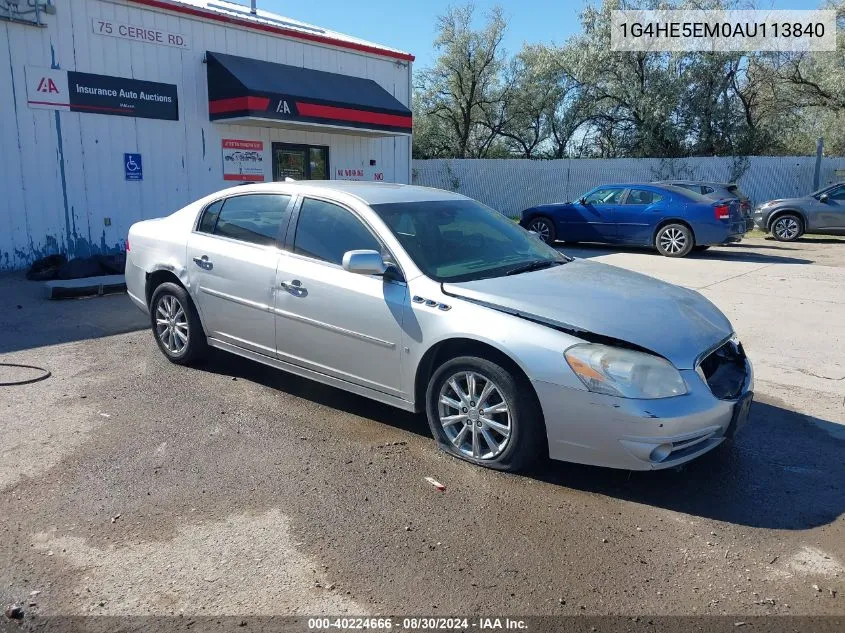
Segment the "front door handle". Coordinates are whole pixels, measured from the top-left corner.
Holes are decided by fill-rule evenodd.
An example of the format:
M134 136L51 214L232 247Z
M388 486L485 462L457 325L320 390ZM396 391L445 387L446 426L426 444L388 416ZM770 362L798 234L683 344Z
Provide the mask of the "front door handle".
M282 281L280 284L281 287L286 290L296 292L302 292L307 289L302 285L300 280L295 279L290 281Z
M213 263L209 260L207 255L203 255L202 257L194 257L193 260L198 266L206 270L211 270L213 267Z

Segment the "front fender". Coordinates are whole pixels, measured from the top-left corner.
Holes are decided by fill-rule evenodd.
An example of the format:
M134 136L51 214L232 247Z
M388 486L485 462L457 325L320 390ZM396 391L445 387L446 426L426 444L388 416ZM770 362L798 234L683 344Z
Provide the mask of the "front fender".
M806 230L808 225L808 221L805 213L801 209L790 207L779 207L768 212L766 219L766 228L767 232L771 230L772 225L778 217L786 213L790 213L800 216Z
M464 340L488 346L510 359L532 382L538 380L582 390L584 386L565 362L563 352L572 345L583 341L576 337L546 325L441 293L438 285L427 280L426 289L415 284L410 294L430 298L449 305L446 311L410 301L403 322L404 338L403 351L407 398L416 401L419 372L426 369L434 349L448 340Z

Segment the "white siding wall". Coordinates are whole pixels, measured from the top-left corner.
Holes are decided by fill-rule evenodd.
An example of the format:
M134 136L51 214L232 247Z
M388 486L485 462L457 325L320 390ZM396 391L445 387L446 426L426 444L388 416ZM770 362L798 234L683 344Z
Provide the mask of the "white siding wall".
M276 141L330 146L330 168L368 168L372 158L386 181L409 182L411 138L359 136L211 123L208 119L206 67L201 61L206 50L373 79L405 105L410 106L409 83L410 65L390 59L288 39L247 29L143 8L128 3L97 0L67 0L57 4L57 14L46 17L48 29L0 21L0 148L0 270L22 268L38 257L59 251L78 256L121 249L130 224L138 220L168 214L196 198L229 185L222 177L221 138L264 140L266 178L271 179L270 143ZM50 67L174 84L178 86L179 122L84 113L61 112L27 107L25 66ZM151 27L188 36L189 50L131 41L92 33L93 17ZM144 172L142 182L124 181L123 152L141 152ZM104 226L104 218L111 218L111 226Z

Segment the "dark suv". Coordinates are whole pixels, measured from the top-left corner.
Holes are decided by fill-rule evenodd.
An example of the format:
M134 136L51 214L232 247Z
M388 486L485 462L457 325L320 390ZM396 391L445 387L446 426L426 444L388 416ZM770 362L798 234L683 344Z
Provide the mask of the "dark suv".
M787 199L778 199L767 202L755 209L754 214L755 225L760 229L771 233L779 241L794 241L805 233L817 233L837 235L845 235L845 182L827 186L807 196Z
M662 184L669 184L690 190L715 200L730 199L735 199L739 200L741 213L745 219L746 225L746 231L750 231L754 226L754 221L752 215L752 202L744 192L734 183L707 182L703 181L681 180L667 180L659 182Z

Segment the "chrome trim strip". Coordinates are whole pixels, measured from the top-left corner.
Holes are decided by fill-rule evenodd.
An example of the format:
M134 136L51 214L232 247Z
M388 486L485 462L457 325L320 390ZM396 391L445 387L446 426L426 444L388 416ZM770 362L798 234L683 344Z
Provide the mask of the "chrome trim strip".
M242 305L263 311L272 312L273 308L269 305L238 297L202 286L201 285L200 290L201 291L212 296L220 298Z
M272 310L276 315L300 322L333 332L382 346L391 349L395 348L396 344L391 342L358 332L350 330L287 311L276 308Z
M224 337L230 340L235 344L241 347L250 347L257 348L261 350L266 350L266 352L258 352L260 353L275 354L276 350L267 346L263 345L222 332L216 332L215 335L220 337Z
M296 375L367 397L380 402L391 405L410 412L415 412L416 410L413 402L372 389L339 379L256 352L242 348L209 336L208 341L210 346L229 352Z

